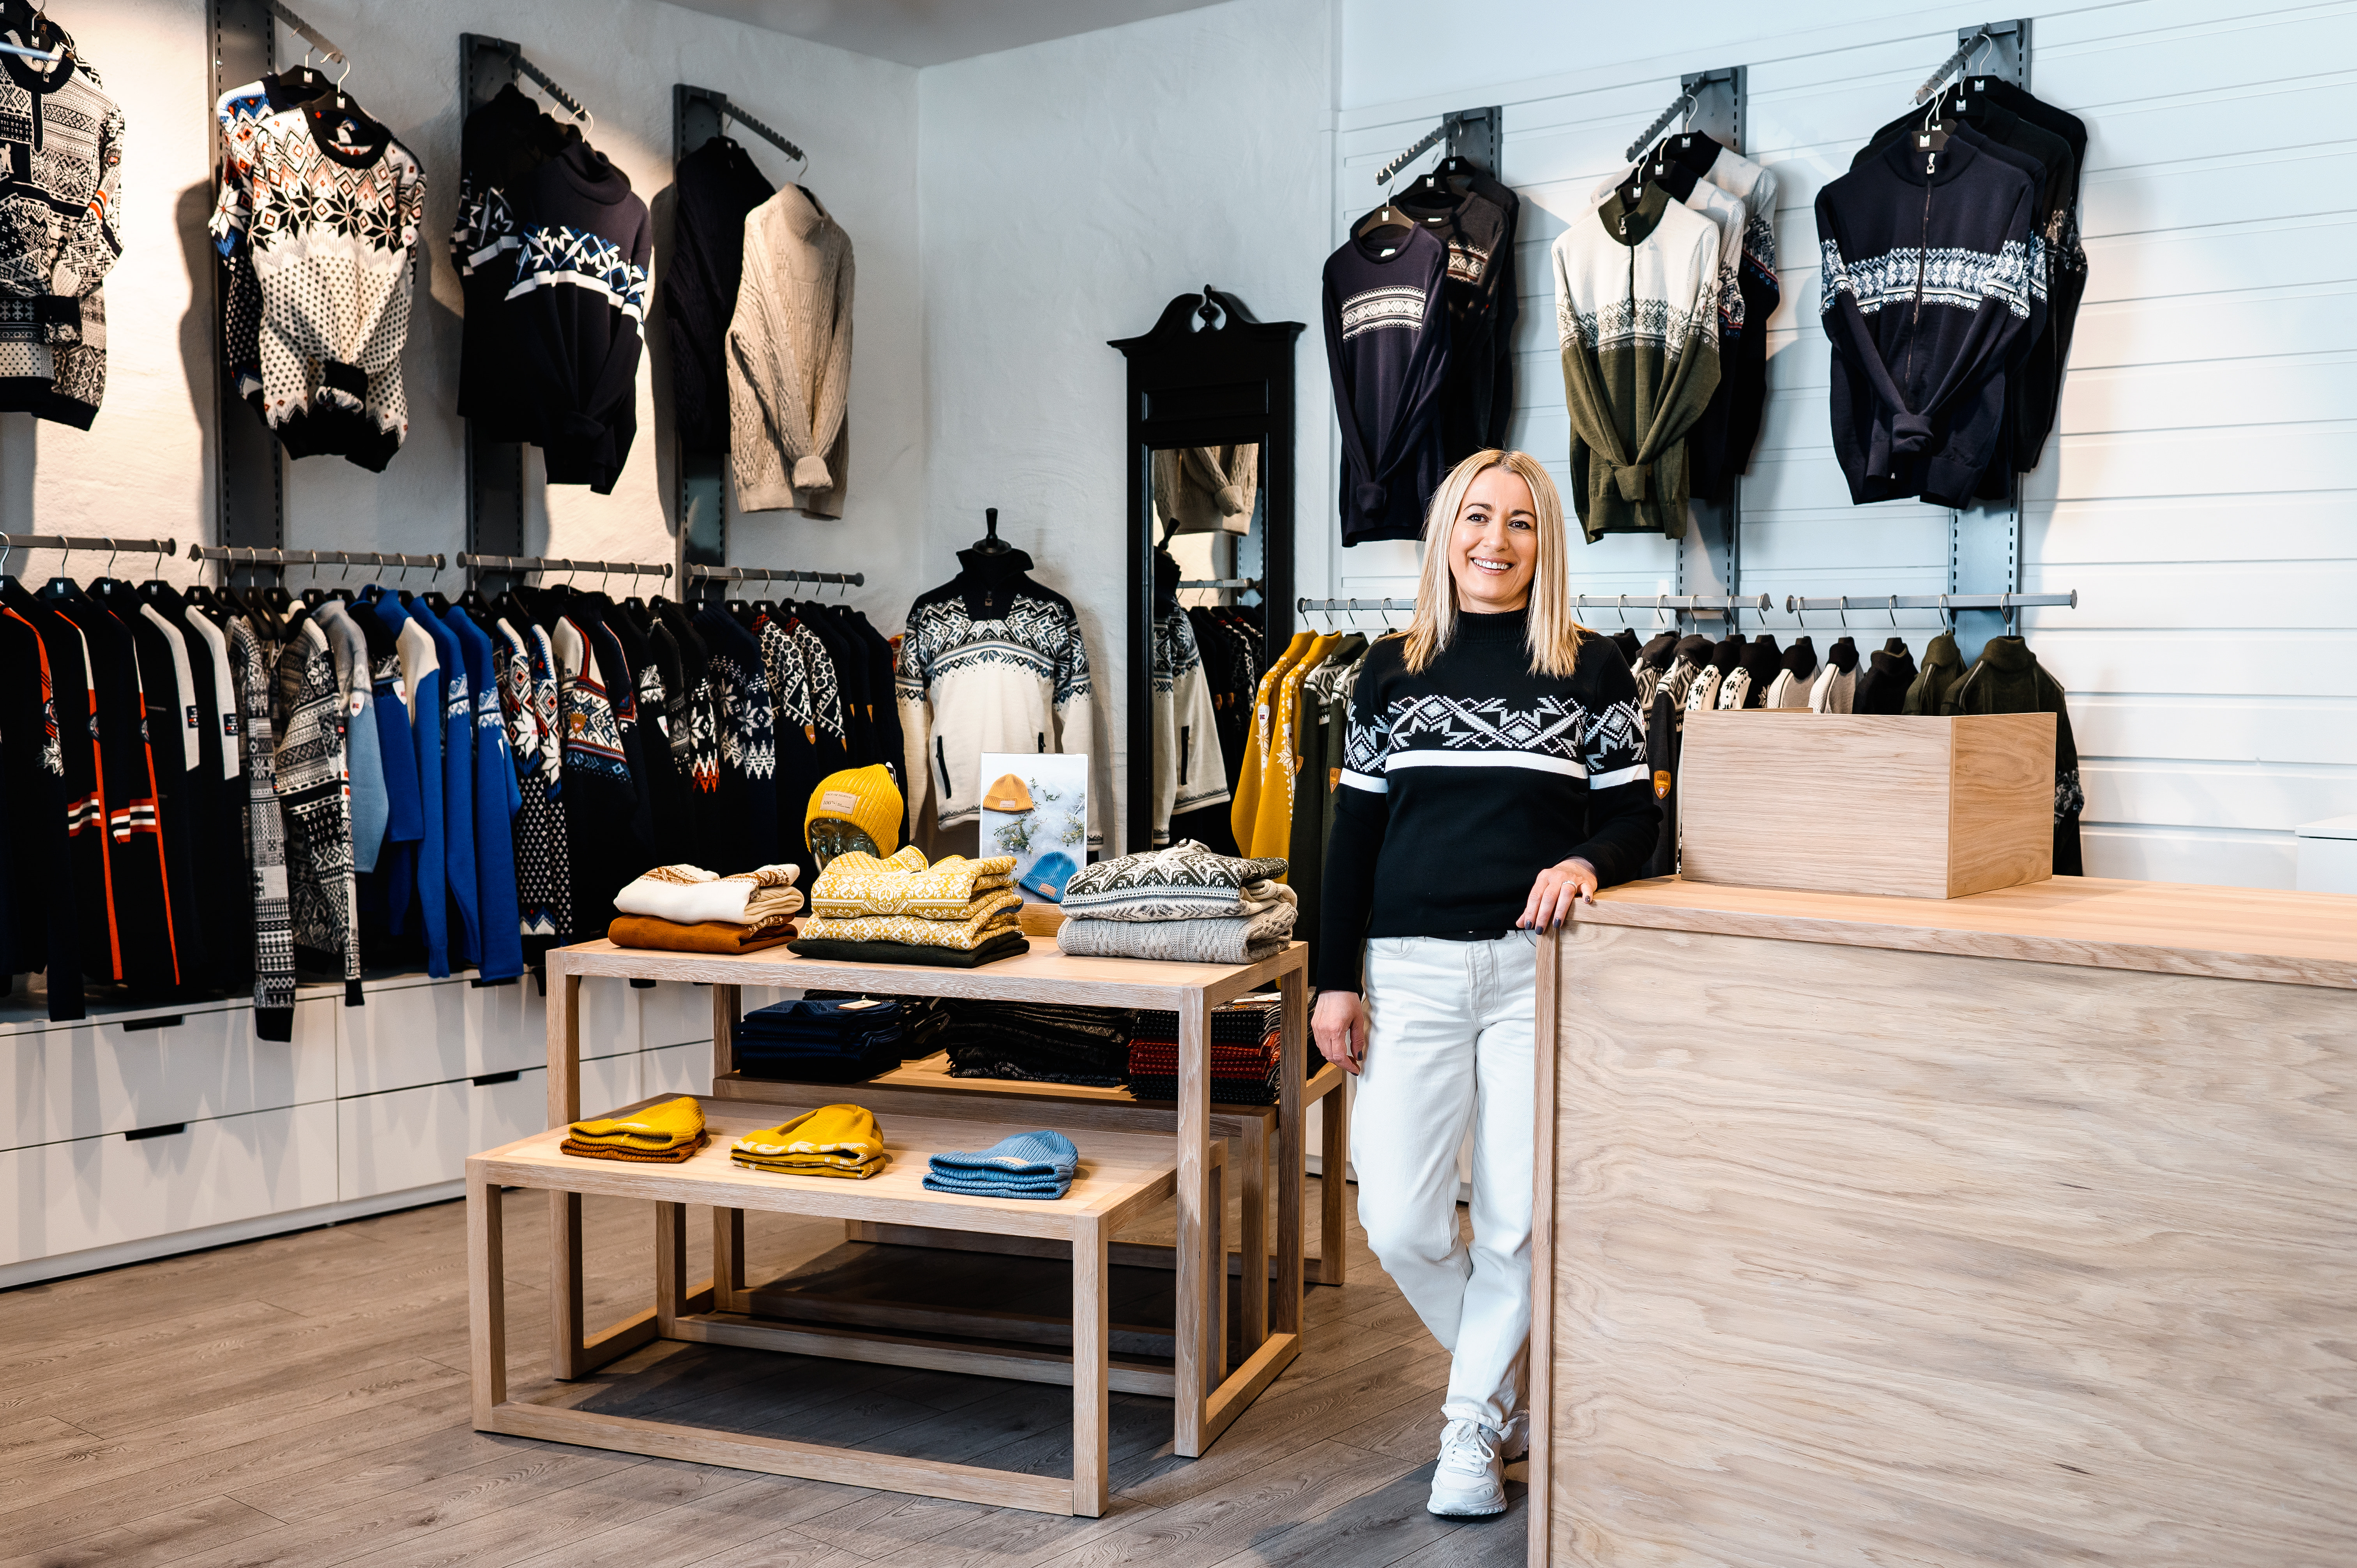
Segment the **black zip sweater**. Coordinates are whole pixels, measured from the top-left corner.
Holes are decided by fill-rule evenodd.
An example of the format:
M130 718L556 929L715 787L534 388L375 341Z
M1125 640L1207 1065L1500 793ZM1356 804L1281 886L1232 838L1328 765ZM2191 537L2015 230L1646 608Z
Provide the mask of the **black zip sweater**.
M1587 640L1569 678L1537 675L1528 667L1526 611L1458 617L1455 638L1420 675L1406 671L1404 637L1376 642L1356 682L1340 772L1337 808L1324 864L1322 923L1314 979L1320 988L1360 989L1362 944L1370 937L1504 933L1516 925L1539 872L1574 855L1587 860L1606 886L1637 875L1654 848L1660 813L1643 752L1632 674L1610 649Z
M2006 365L2020 341L2043 327L2046 296L2042 242L2036 231L2040 183L2029 174L1953 138L1945 147L1926 155L1904 140L1822 189L1815 204L1823 271L1820 313L1834 350L1830 400L1835 446L1857 504L1917 495L1938 505L1966 506L1982 472L2000 451L2005 424Z

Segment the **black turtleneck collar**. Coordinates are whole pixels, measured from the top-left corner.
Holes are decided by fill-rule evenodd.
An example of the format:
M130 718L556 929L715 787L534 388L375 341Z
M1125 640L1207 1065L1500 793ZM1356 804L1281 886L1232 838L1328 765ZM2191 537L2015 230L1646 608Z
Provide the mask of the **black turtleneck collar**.
M958 551L961 570L957 584L966 602L969 616L977 621L1002 618L1025 582L1033 564L1027 552L1013 548L1002 553L985 554L973 549Z
M1742 634L1736 633L1713 647L1710 662L1723 673L1732 671L1741 661L1748 640Z
M1981 660L1999 671L2009 675L2029 671L2037 662L2027 648L2026 639L2017 635L1991 638L1985 645L1981 656Z
M1812 639L1805 634L1796 638L1783 656L1781 668L1792 673L1796 680L1805 680L1813 674L1817 667L1817 659Z
M1526 604L1523 608L1499 613L1478 613L1460 609L1456 616L1455 637L1468 642L1480 643L1525 642L1528 635L1528 609Z
M1858 661L1858 653L1854 639L1844 637L1835 641L1828 650L1827 660L1834 668L1845 673L1855 671Z

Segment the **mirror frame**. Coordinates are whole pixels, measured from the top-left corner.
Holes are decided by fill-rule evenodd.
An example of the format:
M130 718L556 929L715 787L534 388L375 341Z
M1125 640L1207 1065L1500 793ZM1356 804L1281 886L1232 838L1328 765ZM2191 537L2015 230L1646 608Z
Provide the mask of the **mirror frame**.
M1281 649L1292 636L1295 596L1294 523L1296 432L1296 345L1305 323L1257 321L1236 296L1208 286L1200 293L1173 297L1148 334L1109 342L1126 358L1125 418L1128 446L1128 604L1123 735L1130 764L1119 852L1106 833L1107 854L1139 853L1150 848L1153 803L1151 671L1154 607L1150 463L1154 449L1260 443L1264 511L1261 544L1265 636L1269 647Z

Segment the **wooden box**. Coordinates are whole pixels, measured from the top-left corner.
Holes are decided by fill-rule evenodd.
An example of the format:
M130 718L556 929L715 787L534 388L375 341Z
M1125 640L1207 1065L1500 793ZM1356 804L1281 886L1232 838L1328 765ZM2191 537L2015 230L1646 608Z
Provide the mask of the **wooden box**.
M1702 882L1913 897L1953 897L2051 877L2055 718L2044 714L1930 717L1706 711L1685 719L1679 779L1680 875Z

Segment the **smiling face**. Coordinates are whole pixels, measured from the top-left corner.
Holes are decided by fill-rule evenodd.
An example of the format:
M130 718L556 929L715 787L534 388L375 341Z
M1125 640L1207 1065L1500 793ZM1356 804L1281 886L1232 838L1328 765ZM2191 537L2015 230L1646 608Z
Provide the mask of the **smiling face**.
M1481 471L1470 483L1449 537L1448 564L1455 583L1459 608L1470 614L1497 614L1521 609L1527 604L1537 557L1537 517L1529 485L1510 467L1500 464Z

